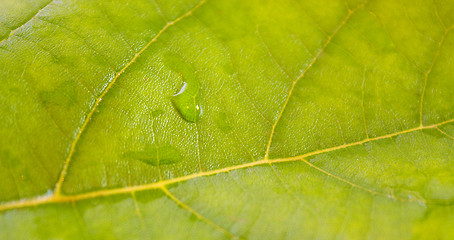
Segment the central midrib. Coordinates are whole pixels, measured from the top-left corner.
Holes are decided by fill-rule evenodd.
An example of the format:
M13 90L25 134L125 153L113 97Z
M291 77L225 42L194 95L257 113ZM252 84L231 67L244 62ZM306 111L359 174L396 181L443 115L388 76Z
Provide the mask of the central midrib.
M381 195L385 197L390 197L385 194L367 188L348 181L348 180L342 178L331 174L305 160L304 158L316 155L330 152L367 143L390 138L409 133L426 129L438 129L438 127L449 123L454 123L454 118L443 122L427 126L421 126L386 135L373 138L368 138L361 141L340 145L307 153L297 156L285 158L272 159L270 160L264 159L257 161L210 171L202 172L148 184L96 191L74 195L53 195L46 197L38 197L33 199L16 201L5 203L0 205L0 211L34 206L53 203L58 203L71 202L94 198L103 196L107 196L156 189L163 189L165 186L190 180L206 176L210 176L218 174L251 167L263 165L288 162L301 161L307 164L314 169L337 179L343 182L376 195ZM422 201L420 200L399 198L393 197L394 200L407 202Z

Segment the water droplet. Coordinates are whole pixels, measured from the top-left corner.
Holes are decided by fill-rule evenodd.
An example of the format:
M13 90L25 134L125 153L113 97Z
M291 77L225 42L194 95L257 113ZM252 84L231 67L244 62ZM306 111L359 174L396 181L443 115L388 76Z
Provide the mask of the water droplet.
M221 112L220 114L219 112L218 118L216 120L216 124L219 129L226 133L231 131L232 129L228 122L227 115L225 113Z
M158 146L154 144L147 147L142 151L130 151L125 154L126 157L133 158L152 165L154 166L174 164L182 160L182 156L177 149L169 145Z
M157 110L152 111L152 115L153 117L157 117L163 114L165 112L161 109L157 109Z
M201 86L195 74L195 71L193 67L190 63L186 62L179 56L173 53L167 52L164 56L164 63L174 71L180 74L183 80L182 86L179 90L171 99L173 105L178 112L182 117L184 119L189 122L196 122L200 120L202 114L202 110L200 104L200 90Z

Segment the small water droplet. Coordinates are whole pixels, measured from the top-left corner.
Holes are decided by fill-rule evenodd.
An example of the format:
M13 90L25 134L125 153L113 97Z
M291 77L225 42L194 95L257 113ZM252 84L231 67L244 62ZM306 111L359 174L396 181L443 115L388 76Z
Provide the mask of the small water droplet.
M232 129L228 122L227 116L224 112L220 112L222 113L219 113L218 118L216 120L216 124L219 129L226 133L231 131Z
M154 166L174 164L182 160L182 156L177 149L169 145L158 146L154 144L147 147L142 151L132 151L125 153L125 157L133 158L152 165Z
M172 96L171 100L173 105L178 112L182 118L189 122L195 122L199 121L202 115L202 110L200 104L201 101L200 96L200 90L201 86L195 74L195 71L193 67L190 63L186 62L179 56L173 53L167 52L164 56L164 63L174 71L180 74L183 80L182 86L176 94Z

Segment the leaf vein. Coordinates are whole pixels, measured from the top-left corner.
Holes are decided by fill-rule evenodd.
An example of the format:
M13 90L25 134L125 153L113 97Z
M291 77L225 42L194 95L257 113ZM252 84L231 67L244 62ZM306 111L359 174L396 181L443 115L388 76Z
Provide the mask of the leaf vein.
M185 210L189 212L198 218L202 221L213 227L217 230L223 233L228 236L232 239L239 239L235 235L230 232L204 216L191 207L184 203L174 195L164 186L160 188L165 194L169 198L173 201L180 207Z
M132 65L143 52L153 43L170 27L185 18L189 16L196 10L206 2L206 0L202 0L194 7L187 12L176 19L166 24L153 38L150 42L149 42L137 53L134 56L113 78L102 92L97 98L92 108L88 114L84 122L80 128L74 140L71 145L68 155L64 163L63 169L60 173L59 179L56 184L54 194L58 197L61 193L61 188L68 170L69 164L71 160L75 150L75 148L81 136L84 131L102 99L107 93L111 88L119 77L125 72L128 67Z
M37 11L33 17L23 23L19 26L11 30L11 31L8 36L0 40L0 45L10 37L18 30L22 27L26 25L29 22L33 20L38 16L41 11L55 1L52 0L47 3L41 8Z
M272 127L265 154L265 159L268 159L272 140L275 132L275 129L287 106L294 89L299 80L305 76L308 71L320 57L323 52L324 52L326 48L331 42L333 38L346 23L351 17L354 13L366 5L362 4L353 10L349 10L348 14L336 28L331 35L328 36L327 41L323 45L309 64L298 77L298 78L293 81L286 99L281 109L277 118Z
M437 49L435 53L434 57L430 66L429 65L429 69L425 72L424 77L424 83L421 95L420 104L420 110L419 108L420 116L420 126L424 125L423 124L423 104L429 76L432 71L433 68L437 61L441 51L442 46L445 41L446 37L448 34L452 29L453 28L448 28L450 29L446 29L441 39L438 44Z
M284 163L287 162L305 161L304 158L320 154L326 153L375 141L390 138L404 134L422 130L425 129L433 129L446 124L454 123L454 118L437 124L409 129L394 133L347 144L332 147L307 153L297 156L285 158L271 159L263 159L258 161L245 163L240 165L232 166L220 169L192 174L181 177L148 184L103 190L89 192L76 195L59 195L41 196L31 199L24 199L16 201L6 202L0 205L0 212L12 209L22 208L52 203L60 203L77 201L99 197L106 196L129 193L132 191L143 191L155 189L161 189L166 186L172 184L179 183L201 177L212 176L221 173L228 173L235 170L268 164ZM407 202L422 200L410 199L392 199ZM339 181L348 182L347 180L337 177ZM433 203L439 203L436 199ZM454 202L448 202L448 204L454 204ZM381 196L387 196L385 193ZM442 201L440 202L445 204L447 203ZM374 191L369 189L368 191Z

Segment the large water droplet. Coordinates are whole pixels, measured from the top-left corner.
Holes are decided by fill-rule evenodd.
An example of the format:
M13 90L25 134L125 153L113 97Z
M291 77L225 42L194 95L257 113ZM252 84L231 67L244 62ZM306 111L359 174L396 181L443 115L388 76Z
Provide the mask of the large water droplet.
M174 71L180 74L183 79L182 85L178 92L171 98L172 103L175 108L182 117L184 119L189 122L195 122L199 121L202 115L202 110L200 104L200 90L201 86L195 74L195 71L193 67L190 63L186 62L179 56L168 52L164 56L164 63Z
M179 92L172 97L171 100L174 106L182 117L187 121L192 122L196 122L200 120L201 115L202 111L200 105L200 98L198 92L194 92L193 89L188 89L188 83L184 82L182 87Z
M177 149L169 145L158 146L154 144L147 147L142 151L130 151L125 154L126 157L133 158L152 165L155 166L173 164L178 162L182 160L182 156Z

